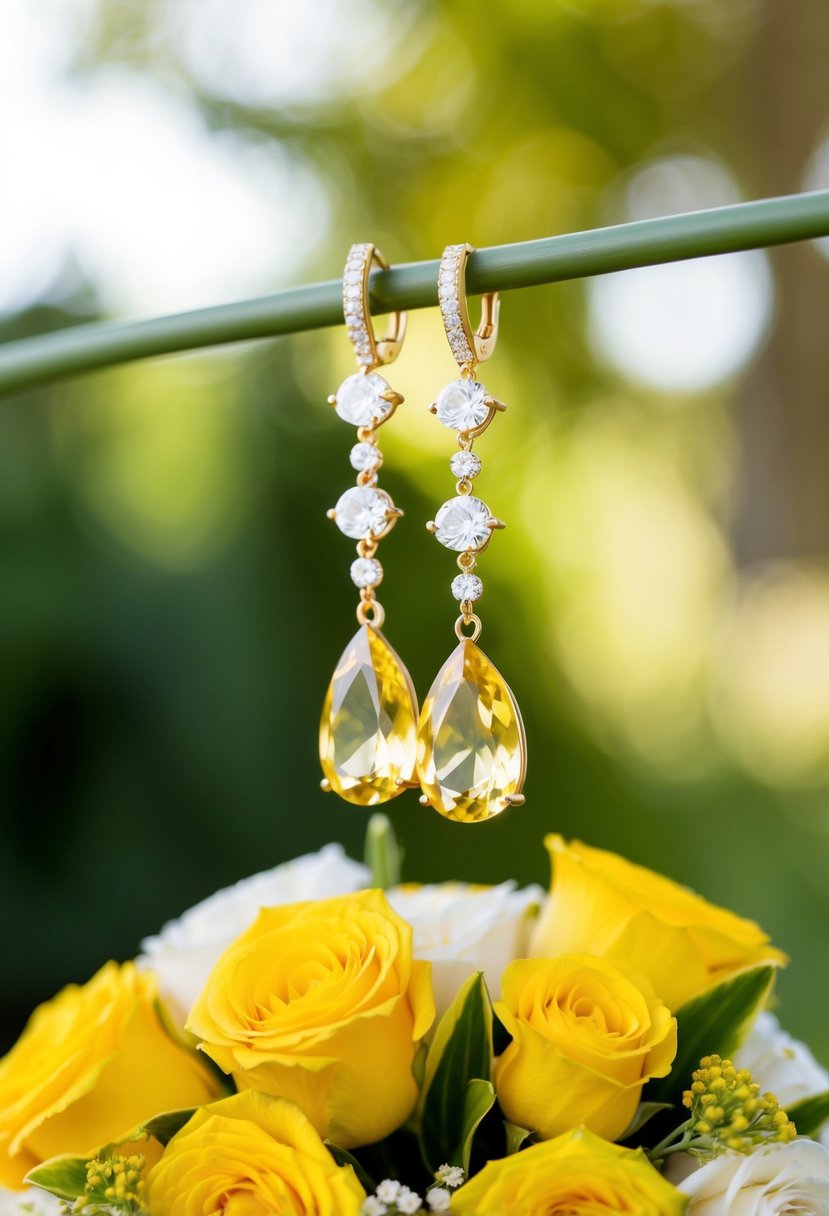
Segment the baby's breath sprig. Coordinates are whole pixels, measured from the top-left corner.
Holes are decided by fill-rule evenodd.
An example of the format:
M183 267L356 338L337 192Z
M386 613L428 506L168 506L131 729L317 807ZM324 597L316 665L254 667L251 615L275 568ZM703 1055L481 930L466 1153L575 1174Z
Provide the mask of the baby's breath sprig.
M465 1180L465 1173L462 1167L443 1164L435 1173L435 1181L426 1192L426 1202L431 1212L441 1213L450 1211L451 1192L461 1186Z
M143 1171L145 1159L142 1155L134 1155L129 1157L105 1154L86 1163L87 1178L83 1194L72 1203L66 1205L67 1216L92 1216L96 1213L105 1213L109 1216L147 1216L149 1210L146 1204Z
M705 1161L727 1151L748 1154L760 1145L793 1140L797 1134L795 1126L772 1093L762 1093L748 1070L735 1068L730 1060L723 1060L718 1054L701 1058L700 1066L692 1075L691 1087L683 1093L683 1104L690 1112L690 1117L668 1137L648 1152L652 1161L657 1162L676 1152L687 1152Z
M418 1194L396 1180L385 1179L377 1187L374 1193L365 1199L361 1208L361 1216L408 1216L423 1210L423 1200ZM465 1180L465 1172L461 1167L444 1164L435 1173L434 1180L425 1193L426 1207L430 1213L443 1213L449 1211L451 1192L461 1186Z

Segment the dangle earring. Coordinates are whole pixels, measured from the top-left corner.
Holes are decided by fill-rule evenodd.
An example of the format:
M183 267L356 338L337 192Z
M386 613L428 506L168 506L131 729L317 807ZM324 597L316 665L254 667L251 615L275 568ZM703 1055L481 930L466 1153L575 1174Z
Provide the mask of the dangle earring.
M457 432L458 451L450 458L450 470L457 479L456 496L445 502L427 527L442 545L458 554L459 573L450 586L461 610L454 627L459 643L438 673L425 699L418 724L417 773L423 792L420 801L452 820L467 823L488 820L510 806L523 804L522 788L526 765L526 743L520 711L507 683L476 644L483 625L473 609L484 588L475 570L478 557L488 545L494 530L506 526L492 516L484 502L472 494L473 480L481 471L481 459L472 451L473 443L505 406L491 396L475 376L477 364L490 356L497 340L499 301L497 292L482 296L482 320L476 332L472 333L465 291L465 269L471 245L452 245L443 250L439 278L439 299L444 328L462 377L444 388L430 409L444 426Z
M357 541L357 558L351 564L351 579L361 594L356 614L360 627L340 658L325 697L320 726L319 745L324 790L333 790L350 803L367 807L389 801L415 782L417 701L409 673L380 631L385 613L375 594L384 574L376 555L378 545L402 514L385 491L377 488L378 471L383 459L377 443L377 429L390 418L403 399L375 369L396 359L402 346L407 314L394 313L385 339L375 338L369 309L369 275L373 264L389 269L381 254L371 243L353 245L348 253L343 280L344 317L361 371L348 377L328 400L341 420L357 427L357 442L350 451L350 463L357 472L357 485L345 491L328 515L344 535Z

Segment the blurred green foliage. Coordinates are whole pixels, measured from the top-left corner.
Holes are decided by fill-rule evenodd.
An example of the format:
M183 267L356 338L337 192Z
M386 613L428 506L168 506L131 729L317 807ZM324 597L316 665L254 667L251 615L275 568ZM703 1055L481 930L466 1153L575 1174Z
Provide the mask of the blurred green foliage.
M4 676L0 701L0 884L6 1041L14 1037L31 1006L69 980L84 980L107 956L129 957L141 937L215 888L335 838L359 856L367 816L320 793L315 728L327 680L354 627L349 544L324 517L352 476L346 457L352 437L323 403L352 365L343 334L333 333L118 369L4 402L0 415L0 654ZM667 393L629 386L590 349L584 285L566 284L505 296L500 343L484 379L511 407L478 445L485 464L481 492L508 525L484 557L483 647L511 684L525 714L529 747L527 806L477 830L448 824L406 794L388 808L404 846L407 879L547 880L542 834L553 829L626 853L759 920L794 960L780 984L783 1021L829 1058L825 948L829 901L824 875L829 841L823 770L794 781L764 774L720 729L709 654L740 571L729 537L740 436L736 381L677 404ZM311 166L327 192L333 219L299 278L333 277L351 240L373 239L393 261L435 256L449 240L489 246L620 219L619 184L649 158L682 152L725 162L747 195L798 188L798 181L776 181L748 104L772 21L764 4L641 0L510 0L494 6L412 0L391 6L387 53L359 89L270 108L215 94L189 78L164 40L163 5L123 6L102 3L78 53L78 73L119 62L191 94L217 136L232 131L279 143ZM453 643L452 560L422 528L452 486L446 466L452 440L423 409L453 373L436 314L413 316L406 348L389 378L408 400L385 433L383 483L407 514L383 548L386 632L423 692ZM660 624L627 623L625 600L606 593L607 562L642 588L637 561L644 562L645 598L667 596ZM4 324L6 338L94 314L90 283L56 311L35 310ZM633 501L657 539L622 512ZM684 561L692 572L670 595L665 589Z

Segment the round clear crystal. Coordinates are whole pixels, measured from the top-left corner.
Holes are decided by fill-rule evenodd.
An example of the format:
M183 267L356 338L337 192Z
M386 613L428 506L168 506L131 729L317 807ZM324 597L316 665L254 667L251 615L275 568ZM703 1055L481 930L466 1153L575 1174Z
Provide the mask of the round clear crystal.
M487 391L478 381L461 379L446 386L437 397L436 412L438 418L446 427L459 431L468 431L481 425L486 419L490 411L490 406L486 404Z
M379 584L383 576L382 566L378 560L371 558L357 558L351 565L350 570L351 578L354 584L361 589Z
M461 573L454 578L451 585L452 594L460 602L469 601L473 602L479 599L483 593L483 587L482 580L477 575L466 573Z
M477 476L481 470L481 460L477 455L469 451L459 451L450 458L450 469L455 476L460 479L471 479Z
M335 410L339 417L350 424L360 427L368 427L385 418L391 409L391 404L380 395L389 391L389 384L380 376L372 372L367 374L355 374L347 378L340 386L336 394Z
M360 442L353 446L349 455L350 464L356 471L368 471L379 467L382 461L382 454L376 445L366 442Z
M439 542L449 549L458 552L469 550L476 551L482 547L490 536L489 522L491 517L488 507L479 499L470 495L460 495L444 503L435 516L435 535Z
M390 498L385 492L369 487L358 486L349 489L341 495L335 507L335 521L341 532L353 539L358 539L368 536L379 536L385 531L388 523L387 513L392 504Z

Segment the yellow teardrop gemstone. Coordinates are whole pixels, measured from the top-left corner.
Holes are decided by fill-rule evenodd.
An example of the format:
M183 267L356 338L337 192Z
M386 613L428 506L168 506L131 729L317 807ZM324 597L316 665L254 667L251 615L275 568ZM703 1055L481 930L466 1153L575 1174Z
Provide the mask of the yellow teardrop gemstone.
M526 744L520 712L510 689L501 675L474 642L465 638L449 656L429 690L420 715L417 740L417 770L422 789L431 806L446 817L461 822L479 822L494 817L519 798L526 768Z
M367 624L360 627L341 656L326 694L321 718L319 747L322 769L331 789L350 802L364 807L391 800L406 788L396 782L412 782L415 769L417 702L409 674L396 653L378 630Z

